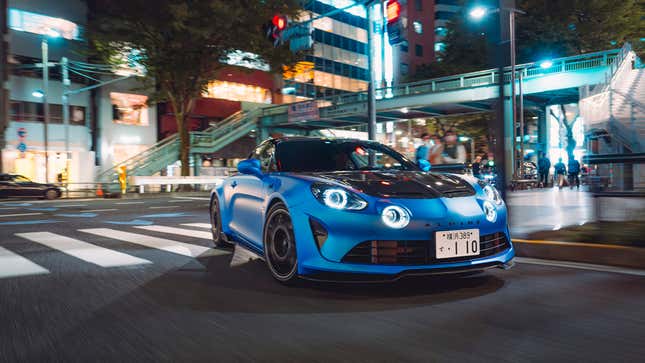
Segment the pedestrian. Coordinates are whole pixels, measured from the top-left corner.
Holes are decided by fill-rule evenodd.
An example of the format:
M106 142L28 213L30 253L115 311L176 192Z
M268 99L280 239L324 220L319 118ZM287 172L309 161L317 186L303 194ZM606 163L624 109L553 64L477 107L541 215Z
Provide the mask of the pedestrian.
M482 157L479 155L477 155L471 166L472 173L474 177L479 178L481 175L481 165Z
M429 150L429 160L432 165L436 165L443 164L443 160L442 155L444 146L441 141L441 138L435 134L431 136L431 146Z
M577 189L579 189L580 183L579 175L580 171L580 164L575 158L571 157L569 160L568 164L568 168L569 184L571 189L573 189L573 186L575 182L575 184Z
M464 163L466 162L466 152L465 147L457 142L457 136L454 131L447 131L444 137L445 144L442 155L443 159L445 163L453 164Z
M541 152L538 161L539 183L541 187L548 187L548 178L551 165L550 160L546 156L544 152Z
M556 163L554 167L555 171L555 178L556 183L555 184L561 189L567 181L565 176L567 171L566 168L565 164L562 162L562 158L558 158L558 163Z
M428 160L430 147L431 145L430 136L428 133L424 133L421 135L422 143L419 147L418 145L415 155L415 159L418 165L419 163L420 165L420 160Z

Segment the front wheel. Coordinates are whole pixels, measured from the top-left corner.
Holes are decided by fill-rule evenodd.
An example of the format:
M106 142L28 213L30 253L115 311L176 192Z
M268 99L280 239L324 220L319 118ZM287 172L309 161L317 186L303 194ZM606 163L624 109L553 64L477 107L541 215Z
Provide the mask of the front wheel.
M229 248L234 245L227 241L226 236L223 231L222 226L221 213L218 198L213 196L211 203L210 212L211 225L211 229L213 237L213 241L216 247Z
M263 235L265 261L274 278L284 284L292 285L298 281L296 243L292 223L289 212L284 204L276 203L268 212Z
M48 200L52 200L58 198L59 194L56 190L52 189L47 189L44 194L44 198Z

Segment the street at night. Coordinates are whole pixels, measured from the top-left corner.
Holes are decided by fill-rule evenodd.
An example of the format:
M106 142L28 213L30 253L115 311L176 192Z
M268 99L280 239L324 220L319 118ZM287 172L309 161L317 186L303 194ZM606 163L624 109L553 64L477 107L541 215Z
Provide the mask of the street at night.
M263 261L243 252L231 268L232 251L213 248L208 227L208 196L145 199L0 202L1 242L0 279L0 362L42 361L86 362L91 361L478 361L585 361L590 362L639 361L645 352L640 339L645 332L645 272L617 269L606 272L568 267L553 261L525 261L517 257L515 267L506 271L495 269L476 276L410 278L387 284L360 284L304 283L296 287L286 287L272 280Z

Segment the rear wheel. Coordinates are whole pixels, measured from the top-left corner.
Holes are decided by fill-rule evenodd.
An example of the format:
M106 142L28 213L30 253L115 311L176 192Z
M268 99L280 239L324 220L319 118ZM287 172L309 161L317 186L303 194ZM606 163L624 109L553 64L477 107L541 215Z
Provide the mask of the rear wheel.
M293 231L293 227L290 215L285 205L281 203L276 203L268 212L263 235L265 261L274 278L282 283L292 285L298 281L296 243Z
M59 194L58 191L57 191L53 189L47 189L44 194L44 198L48 200L52 200L58 198Z
M211 224L211 228L213 239L214 244L218 247L229 248L233 246L227 239L222 229L222 224L221 215L218 198L213 196L211 203L210 214Z

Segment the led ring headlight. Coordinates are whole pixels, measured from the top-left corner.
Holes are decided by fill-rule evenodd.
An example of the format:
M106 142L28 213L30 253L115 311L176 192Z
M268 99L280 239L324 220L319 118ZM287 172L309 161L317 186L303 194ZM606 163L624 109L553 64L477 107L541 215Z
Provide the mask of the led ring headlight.
M346 207L348 199L347 192L341 189L328 189L323 192L323 200L325 204L329 207L337 209L343 209Z
M483 202L483 208L485 215L486 219L490 222L493 223L496 221L497 217L497 212L495 208L491 202L487 200Z
M389 227L397 229L403 228L408 225L410 220L410 216L408 212L404 209L398 206L389 206L383 209L381 217L383 223Z

